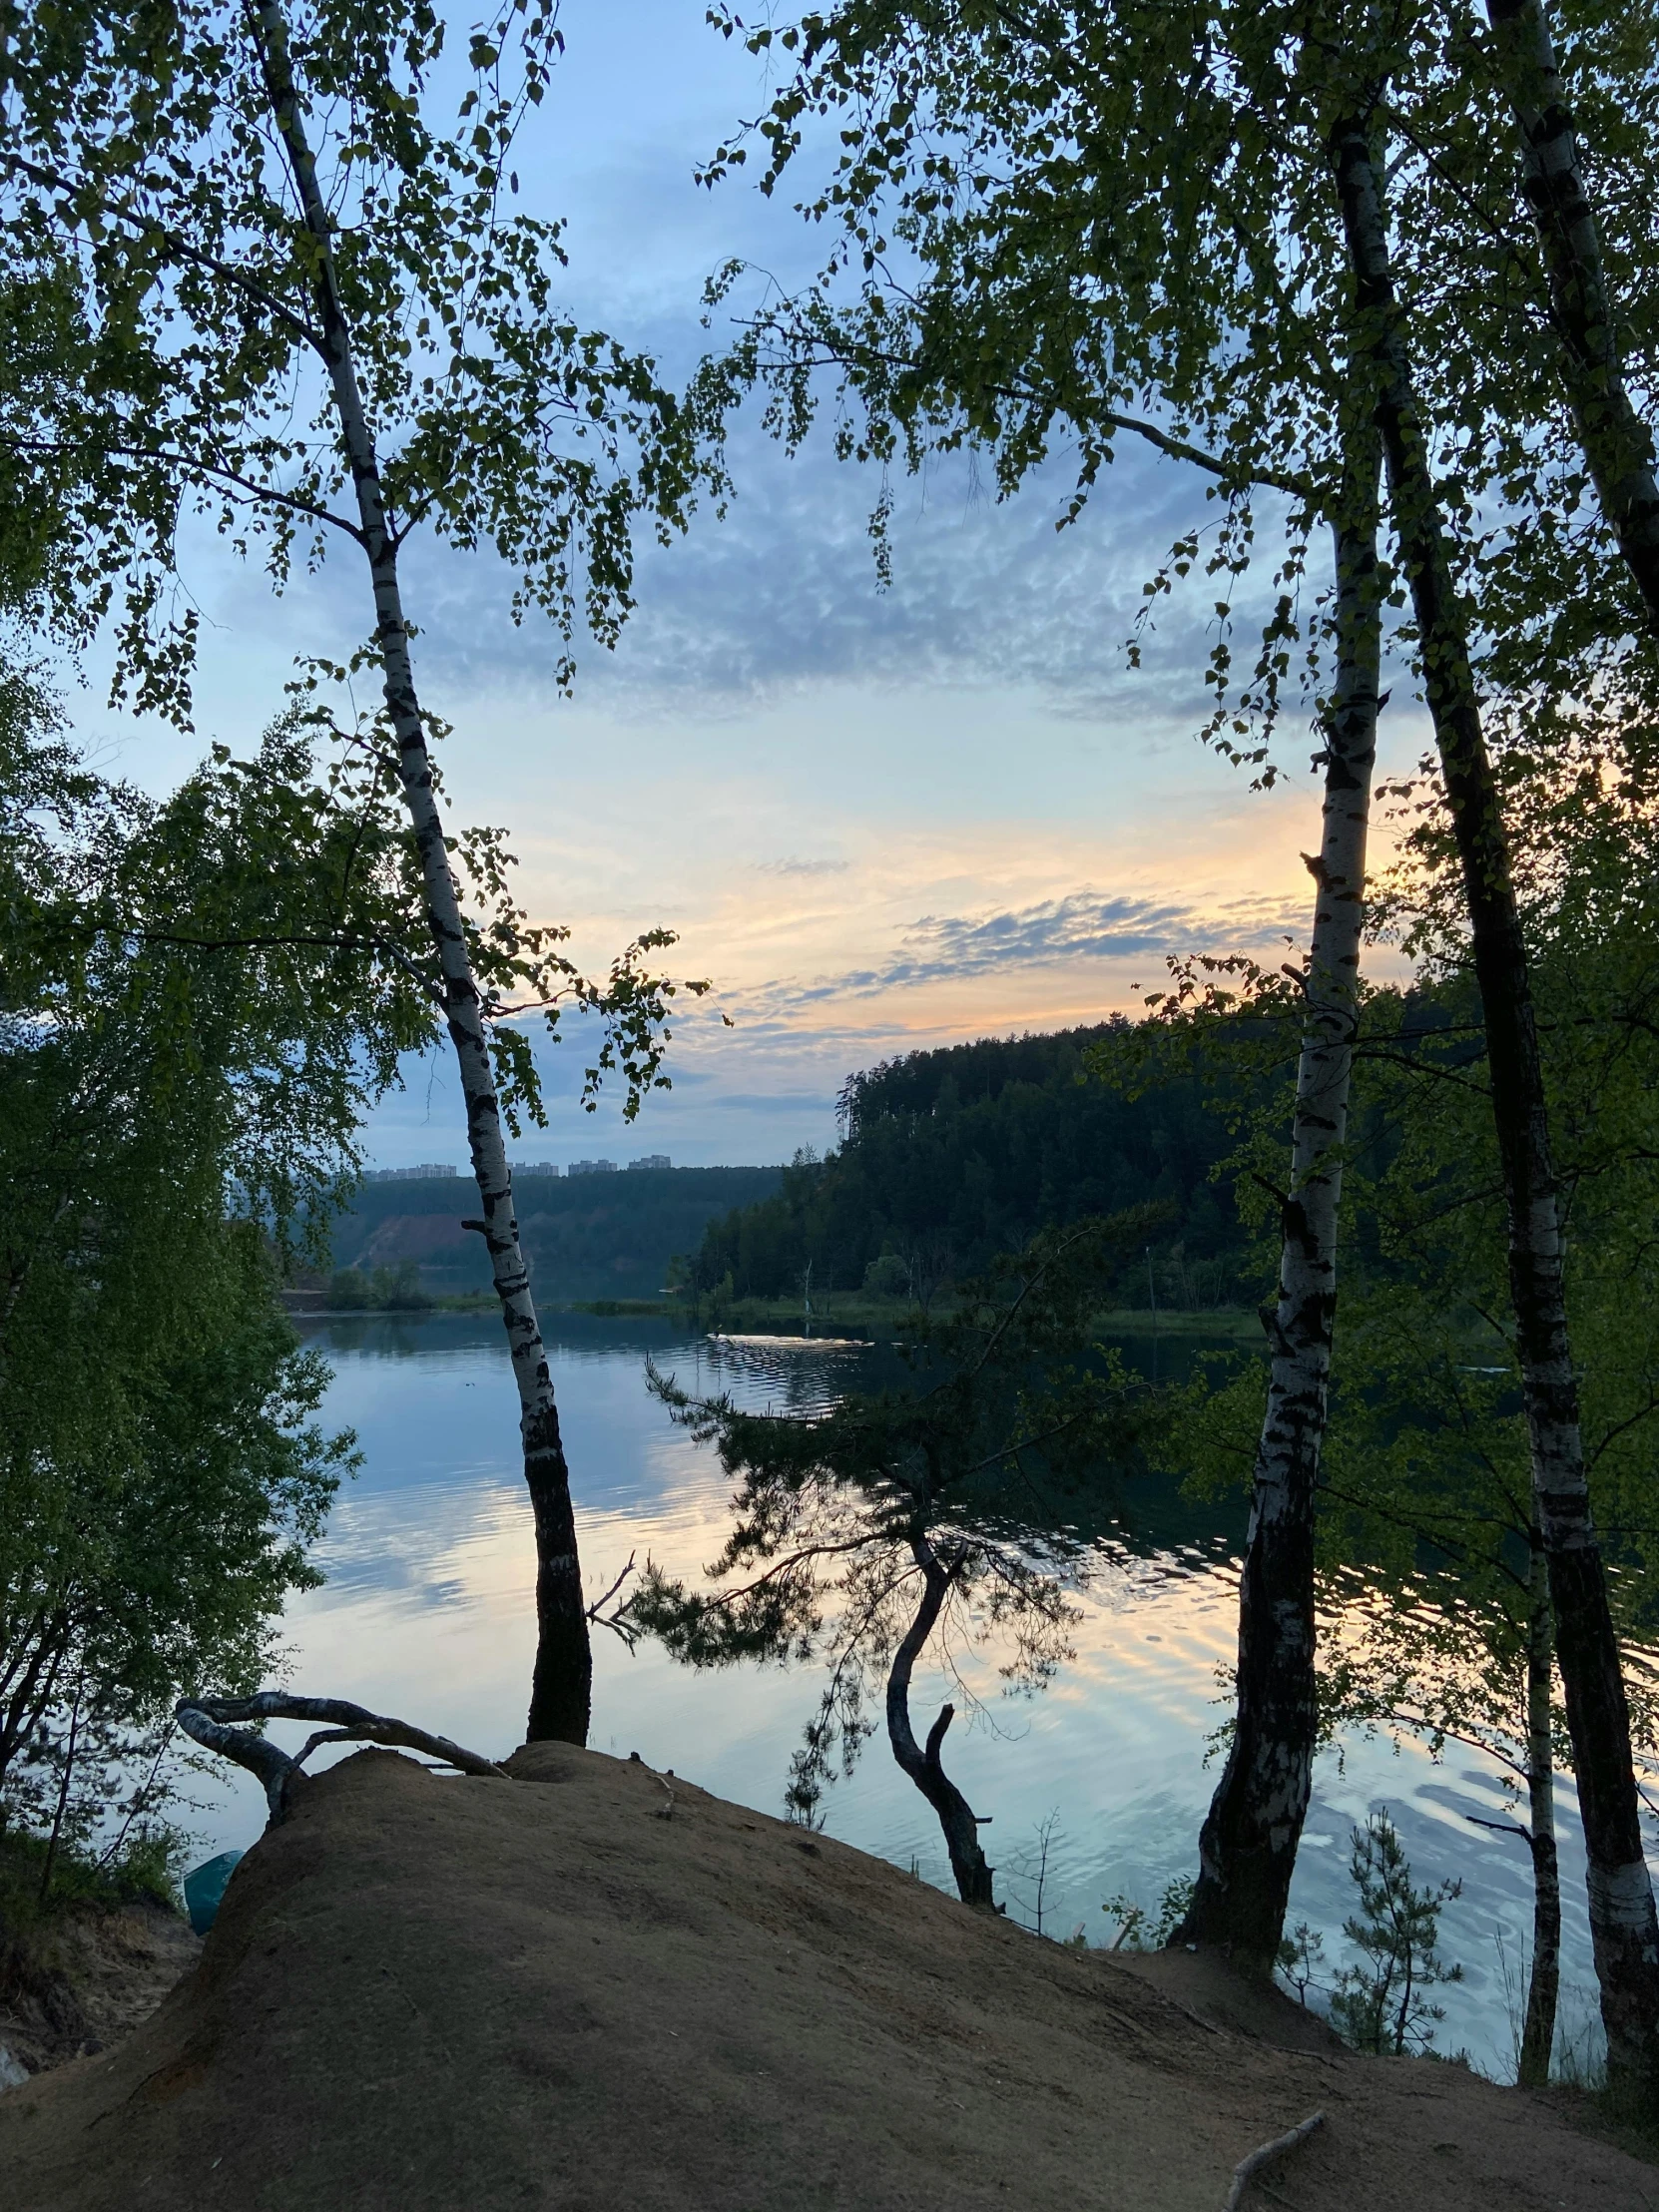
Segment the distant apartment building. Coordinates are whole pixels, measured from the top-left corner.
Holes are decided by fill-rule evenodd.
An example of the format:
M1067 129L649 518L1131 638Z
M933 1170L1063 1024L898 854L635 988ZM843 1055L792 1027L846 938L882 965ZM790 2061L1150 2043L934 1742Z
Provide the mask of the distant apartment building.
M439 1163L425 1163L407 1167L364 1170L363 1182L379 1182L452 1178L459 1173L454 1165Z
M568 1176L609 1173L617 1172L617 1163L608 1159L594 1159L572 1161L566 1171Z
M655 1153L633 1159L628 1164L629 1170L667 1170L672 1168L672 1158L665 1154Z
M512 1163L511 1172L515 1178L532 1177L559 1177L564 1172L557 1163L546 1161L521 1161Z

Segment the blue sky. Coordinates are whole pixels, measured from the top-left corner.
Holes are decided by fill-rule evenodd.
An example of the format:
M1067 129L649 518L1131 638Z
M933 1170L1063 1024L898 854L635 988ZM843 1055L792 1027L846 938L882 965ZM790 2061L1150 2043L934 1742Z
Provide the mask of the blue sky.
M588 1118L573 1104L584 1056L579 1037L546 1056L553 1126L521 1147L532 1158L663 1150L687 1162L770 1160L833 1137L833 1096L847 1070L910 1046L1097 1019L1159 983L1167 954L1269 947L1305 929L1309 882L1298 855L1317 841L1317 792L1301 727L1285 732L1286 784L1268 796L1197 745L1208 592L1169 604L1142 671L1126 671L1123 648L1146 578L1176 534L1210 514L1197 478L1146 453L1125 452L1075 529L1053 527L1071 479L1062 453L1017 500L999 505L963 457L895 487L893 587L878 593L865 525L879 485L816 440L792 461L751 423L738 429L731 510L641 560L638 610L614 656L589 647L571 700L556 694L552 635L507 620L508 580L492 562L431 548L411 554L405 578L423 697L455 726L445 768L456 818L508 825L528 906L572 927L575 953L596 969L643 927L679 929L684 972L714 978L715 995L677 1030L673 1089L627 1131L610 1103ZM526 206L565 218L570 303L583 320L653 349L676 376L722 333L699 326L703 279L733 254L795 282L811 274L824 239L742 179L703 192L693 168L766 94L757 63L705 26L702 0L565 0L566 58L518 156ZM187 543L187 578L207 617L197 734L248 745L275 712L298 652L349 652L369 622L350 548L281 600L204 535ZM377 1111L366 1137L375 1161L465 1160L453 1078L437 1064ZM81 727L130 774L160 784L187 763L188 742L101 711L95 684L79 698ZM1414 759L1416 724L1397 714L1386 757Z

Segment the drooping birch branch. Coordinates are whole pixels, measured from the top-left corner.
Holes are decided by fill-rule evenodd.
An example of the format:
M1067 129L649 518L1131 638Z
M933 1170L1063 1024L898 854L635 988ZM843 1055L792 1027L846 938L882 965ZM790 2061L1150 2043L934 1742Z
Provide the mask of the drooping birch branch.
M287 1811L291 1787L313 1750L327 1742L361 1741L422 1752L440 1764L473 1776L504 1777L503 1767L451 1741L393 1717L376 1715L350 1701L294 1695L268 1689L242 1699L185 1699L175 1709L179 1724L196 1742L256 1774L265 1789L272 1822L281 1821ZM319 1721L334 1725L313 1733L297 1754L291 1755L253 1730L229 1724L274 1718Z

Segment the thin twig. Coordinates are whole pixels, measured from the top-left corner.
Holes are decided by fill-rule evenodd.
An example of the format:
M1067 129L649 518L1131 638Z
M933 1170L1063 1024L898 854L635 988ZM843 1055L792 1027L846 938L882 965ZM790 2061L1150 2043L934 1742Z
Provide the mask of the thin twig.
M1320 2110L1293 2129L1263 2145L1241 2161L1235 2170L1230 2190L1222 2212L1240 2212L1249 2186L1262 2170L1301 2146L1325 2123L1326 2114Z
M1465 1814L1464 1818L1472 1825L1477 1825L1493 1833L1512 1836L1526 1844L1531 1851L1536 1849L1534 1839L1530 1832L1513 1823L1499 1822L1471 1814Z
M627 1607L621 1607L608 1615L603 1609L616 1595L635 1568L635 1554L631 1552L629 1560L608 1589L594 1604L586 1608L586 1617L590 1623L606 1627L616 1634L632 1654L637 1646L641 1632L627 1619Z
M586 1609L589 1621L598 1620L603 1608L616 1594L635 1567L635 1554L631 1552L629 1560L602 1596Z

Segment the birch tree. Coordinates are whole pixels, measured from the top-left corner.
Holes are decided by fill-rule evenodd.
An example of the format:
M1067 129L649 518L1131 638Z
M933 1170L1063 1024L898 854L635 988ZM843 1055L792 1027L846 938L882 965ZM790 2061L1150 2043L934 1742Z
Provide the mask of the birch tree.
M1511 1280L1531 1422L1534 1470L1576 1757L1595 1771L1585 1798L1592 1918L1614 2073L1651 2082L1659 2049L1659 1948L1635 1825L1636 1802L1605 1580L1587 1509L1559 1272L1559 1233L1547 1115L1497 789L1480 724L1464 578L1524 622L1505 680L1540 688L1593 667L1583 600L1609 611L1599 650L1615 658L1627 638L1617 572L1591 540L1595 593L1562 592L1570 537L1546 503L1559 485L1568 515L1578 446L1554 348L1536 343L1550 313L1549 286L1465 183L1494 76L1461 11L1417 10L1382 29L1365 11L1184 8L1148 19L1132 9L1007 11L966 1L944 10L853 6L750 38L798 54L796 74L760 126L773 190L802 145L806 116L850 113L847 148L806 212L839 227L829 276L851 271L856 299L838 312L824 290L764 312L735 382L772 368L779 427L798 436L810 417L812 372L832 362L869 427L842 429L843 446L886 461L976 439L993 450L1002 488L1013 488L1063 427L1081 452L1076 499L1093 493L1115 438L1138 433L1191 460L1197 443L1223 487L1295 482L1304 516L1336 382L1327 368L1333 332L1351 332L1355 371L1370 383L1415 651L1432 717L1488 1035L1494 1112L1511 1214ZM1291 1697L1269 1719L1278 1736L1260 1760L1236 1747L1218 1794L1186 1935L1226 1940L1266 1965L1278 1940L1277 1895L1250 1870L1249 1837L1276 1833L1287 1881L1312 1749L1309 1704ZM1410 321L1427 381L1419 394L1391 264L1396 242L1405 242ZM1253 1552L1283 1522L1308 1547L1307 1509L1253 1514ZM1578 666L1546 668L1536 647L1577 620ZM1270 624L1256 696L1275 708L1283 631ZM1400 146L1394 211L1384 210L1379 141ZM1464 98L1462 61L1481 77L1481 101ZM1211 654L1218 687L1230 675L1225 640ZM748 154L738 141L711 166L718 175ZM1235 567L1225 525L1211 562Z
M1269 1971L1280 1939L1318 1740L1314 1624L1314 1516L1337 1308L1337 1228L1360 969L1385 576L1378 552L1380 448L1370 416L1369 373L1348 363L1341 321L1321 323L1260 257L1242 262L1235 233L1271 237L1279 213L1261 170L1237 159L1226 113L1208 94L1193 10L1147 55L1103 17L1047 9L1016 27L994 9L959 9L925 21L906 9L846 10L802 30L802 71L761 127L772 154L763 189L773 189L799 144L799 116L815 107L856 109L864 120L812 215L839 215L863 280L852 306L836 306L830 277L802 298L766 307L706 384L708 402L727 408L755 381L770 387L775 428L796 439L812 419L815 374L828 369L861 425L842 445L889 464L966 442L988 449L1004 493L1017 489L1062 432L1076 440L1080 466L1066 521L1102 489L1113 453L1138 439L1191 468L1222 512L1206 556L1196 527L1147 590L1152 600L1195 569L1220 580L1208 740L1270 784L1278 774L1270 749L1294 655L1308 653L1323 782L1314 919L1294 991L1303 1015L1277 1298L1269 1325L1271 1374L1241 1587L1237 1706L1227 1765L1206 1825L1188 1937L1227 1943ZM1262 497L1283 511L1286 541L1255 667L1234 675L1230 616ZM1331 527L1335 588L1305 633L1294 611L1312 526ZM886 268L888 233L922 267L923 282ZM1226 176L1226 214L1204 205L1212 172ZM1049 150L1063 141L1091 152L1056 171ZM716 175L747 157L738 142L711 166ZM1110 173L1090 161L1110 144Z
M9 1816L39 1815L61 1841L107 1805L116 1766L143 1746L146 1766L167 1737L172 1700L204 1672L233 1685L258 1678L286 1594L318 1579L307 1559L351 1446L314 1423L328 1375L315 1353L302 1353L277 1305L273 1231L296 1235L351 1178L353 1133L377 1071L393 1069L420 996L359 949L388 925L387 873L362 819L321 813L281 777L295 765L283 733L264 749L256 775L213 762L163 803L106 783L65 741L50 692L25 671L0 665L0 904L8 929L0 980L0 1793ZM417 943L418 908L403 899L396 933ZM134 1817L155 1794L141 1782Z
M1652 434L1631 400L1623 369L1619 312L1609 284L1572 110L1558 62L1544 0L1487 0L1498 74L1520 142L1522 192L1539 240L1569 407L1601 508L1652 621L1659 625L1659 494Z
M1508 1211L1509 1287L1531 1450L1532 1485L1546 1562L1586 1839L1590 1922L1613 2077L1659 2089L1659 1927L1642 1845L1627 1709L1603 1563L1592 1520L1565 1296L1560 1202L1527 960L1497 788L1482 729L1478 697L1391 275L1387 225L1368 114L1359 107L1338 115L1329 130L1332 161L1361 310L1372 318L1379 377L1378 418L1383 441L1393 522L1412 596L1426 690L1456 847L1484 1025L1493 1117Z
M460 1074L483 1236L508 1338L536 1535L538 1650L528 1732L585 1740L592 1666L568 1476L550 1375L518 1236L501 1122L534 1088L524 1039L500 1020L513 1004L479 978L433 768L431 723L415 688L399 555L420 525L462 551L493 553L513 578L512 613L547 615L563 640L562 681L578 613L608 643L631 605L631 529L649 511L665 531L683 519L698 473L685 422L648 361L559 314L552 291L562 254L556 225L509 213L514 134L542 100L561 42L553 10L525 0L473 35L458 121L449 134L428 122L445 25L422 3L377 18L322 0L291 20L281 6L199 3L130 19L92 6L25 16L5 53L3 161L15 239L35 240L39 278L68 286L98 374L66 378L11 427L12 467L48 480L72 513L95 610L124 589L116 683L141 705L187 716L196 619L172 582L175 529L195 511L241 547L260 537L276 584L337 545L360 553L373 634L359 656L383 685L382 750L394 763L420 870L441 1014ZM670 983L648 965L670 936L649 930L584 1001L611 1024L599 1061L629 1076L629 1113L658 1075Z

